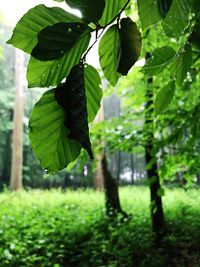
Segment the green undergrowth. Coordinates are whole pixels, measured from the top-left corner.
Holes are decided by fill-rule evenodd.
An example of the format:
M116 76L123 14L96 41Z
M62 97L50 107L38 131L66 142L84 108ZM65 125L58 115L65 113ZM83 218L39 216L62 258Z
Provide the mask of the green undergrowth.
M123 208L130 215L128 219L119 218L111 223L105 216L103 193L90 190L82 190L62 192L58 190L46 191L26 191L15 193L5 192L0 195L0 267L26 267L31 266L38 267L136 267L200 267L200 190L192 189L185 191L179 188L173 189L166 189L166 193L163 199L166 218L166 234L158 246L154 245L154 237L151 232L149 208L149 192L147 187L125 187L120 189L120 195Z

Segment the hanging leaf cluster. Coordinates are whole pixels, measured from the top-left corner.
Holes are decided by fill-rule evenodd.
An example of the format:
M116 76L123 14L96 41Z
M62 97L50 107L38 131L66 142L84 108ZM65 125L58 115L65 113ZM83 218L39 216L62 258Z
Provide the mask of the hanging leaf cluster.
M82 148L86 149L91 159L93 155L89 134L89 122L93 121L99 109L102 96L101 81L99 74L93 67L87 64L87 55L97 40L92 41L91 36L95 35L96 39L100 39L98 51L100 64L103 74L112 86L116 86L120 77L127 74L140 57L142 46L142 37L139 25L141 21L143 31L156 23L160 23L166 35L170 38L178 39L190 28L191 12L199 15L199 8L196 0L138 0L137 5L140 22L136 24L130 17L125 16L124 11L128 8L133 0L54 0L58 2L65 2L69 7L81 10L82 17L78 17L58 7L47 7L43 4L35 6L26 13L17 24L8 43L31 55L27 69L28 88L41 87L51 89L44 93L34 108L29 122L31 143L34 151L40 162L42 167L51 172L55 172L64 168L78 157ZM156 104L158 112L162 111L162 107L167 108L173 97L176 84L181 84L185 78L191 65L190 59L193 45L199 50L199 24L195 24L193 31L179 51L175 51L171 46L165 46L154 50L151 57L142 69L143 73L148 77L161 74L168 66L175 66L173 81L169 82L159 94ZM170 95L169 99L164 102L166 95Z
M94 157L89 135L89 122L93 121L99 109L102 96L102 89L100 88L101 80L97 71L91 66L86 64L86 56L90 49L89 45L92 32L97 32L109 28L103 36L99 48L100 61L104 73L108 80L112 85L116 85L118 78L122 75L126 75L139 57L141 48L141 36L137 25L129 18L120 19L121 12L127 5L127 1L123 0L111 1L100 0L96 1L90 0L66 0L66 2L71 8L75 8L80 10L82 14L82 19L60 8L56 7L49 8L41 4L33 8L26 13L17 24L8 43L31 55L27 70L28 87L56 87L44 93L41 98L35 106L32 112L29 123L30 133L30 138L33 149L42 166L50 172L54 172L65 168L68 164L76 159L82 148L86 149L91 159ZM105 41L108 35L112 36L111 46L107 49L107 41ZM117 21L117 23L109 27L111 23ZM106 50L104 58L102 56ZM64 2L59 0L56 2ZM89 26L93 24L92 28Z

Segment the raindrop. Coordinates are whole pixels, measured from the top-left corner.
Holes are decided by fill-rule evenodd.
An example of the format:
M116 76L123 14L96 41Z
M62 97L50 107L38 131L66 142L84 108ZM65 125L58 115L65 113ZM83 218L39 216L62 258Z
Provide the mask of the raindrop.
M72 29L70 28L69 27L67 32L70 33L72 32Z

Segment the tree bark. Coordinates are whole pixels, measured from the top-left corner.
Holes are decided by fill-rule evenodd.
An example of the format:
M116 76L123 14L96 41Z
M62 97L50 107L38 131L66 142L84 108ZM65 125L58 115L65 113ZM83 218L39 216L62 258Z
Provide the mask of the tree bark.
M118 184L120 182L120 178L121 168L121 157L122 159L121 151L118 151L117 156L117 176Z
M10 188L15 191L21 189L22 187L22 177L23 157L23 84L24 78L23 73L24 61L24 57L23 52L19 51L20 50L15 50L15 96L14 113L13 130L12 151L11 175Z
M134 155L132 154L130 155L131 165L131 183L134 184L135 183L134 180Z
M198 174L196 175L197 179L197 184L200 185L200 174Z
M102 155L100 154L98 155L97 156L97 165L95 173L94 186L96 190L98 190L102 191L104 188L104 181L102 167L101 163L102 157ZM96 124L97 123L100 122L104 120L104 114L103 105L102 105L95 119Z
M145 156L147 168L147 175L149 180L150 186L151 208L152 231L158 234L163 230L164 226L164 214L162 204L162 199L160 195L158 194L160 187L161 189L160 183L160 179L158 173L157 163L156 156L157 149L154 146L155 141L154 136L154 122L153 115L154 117L153 96L153 92L151 86L153 82L153 78L149 78L147 82L146 100L145 113L145 129L146 135ZM146 58L147 59L150 55L147 55Z
M118 186L117 180L113 178L109 170L108 169L107 162L105 154L104 153L102 160L102 167L104 179L105 196L106 204L106 213L109 217L113 217L117 216L118 213L121 213L124 217L128 217L127 216L126 212L123 211L121 207L119 195Z

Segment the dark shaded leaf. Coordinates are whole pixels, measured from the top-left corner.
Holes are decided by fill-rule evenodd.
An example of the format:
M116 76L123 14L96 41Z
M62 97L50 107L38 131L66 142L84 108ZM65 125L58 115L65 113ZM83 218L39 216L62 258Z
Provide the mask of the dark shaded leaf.
M64 84L62 84L56 88L55 93L55 98L59 105L63 108L65 115L65 125L69 130L68 137L77 141L86 149L91 159L93 158L93 154L91 149L91 145L89 137L88 117L87 110L87 106L85 90L84 71L84 66L82 62L74 67L73 67Z
M172 0L157 0L158 2L159 11L162 18L164 18L167 14L171 6L172 2Z
M195 50L198 50L196 51L200 52L200 21L197 21L194 27L192 34L190 38L193 46Z
M81 11L83 18L84 18L89 21L95 22L99 20L101 18L103 11L105 7L105 0L100 0L96 1L92 0L65 0L65 1L70 7L78 9Z
M19 21L15 27L11 39L7 43L11 44L27 53L31 53L33 48L35 47L38 41L37 37L40 31L47 27L55 24L61 22L83 22L80 18L67 12L62 9L57 7L49 8L43 5L38 5L28 11Z
M51 26L49 26L42 30L38 35L38 43L34 48L32 51L31 55L35 58L41 60L51 60L62 57L64 53L68 52L74 45L80 37L86 30L86 29L89 30L88 26L85 24L77 22L69 23L60 22Z
M192 11L198 14L199 12L200 14L200 7L199 0L191 0L191 7Z
M69 74L72 67L78 64L83 53L84 53L88 46L91 36L90 32L89 31L86 35L84 34L77 42L72 48L70 51L65 54L59 59L57 59L49 61L41 61L36 59L32 57L30 59L27 70L27 74L28 86L31 87L44 87L55 86L62 82L63 79Z
M129 18L124 18L121 20L120 37L120 45L118 63L117 71L121 74L126 76L128 72L138 59L140 55L142 43L142 40L140 32L136 24L128 17Z

